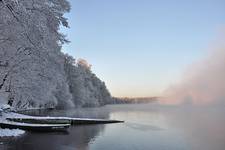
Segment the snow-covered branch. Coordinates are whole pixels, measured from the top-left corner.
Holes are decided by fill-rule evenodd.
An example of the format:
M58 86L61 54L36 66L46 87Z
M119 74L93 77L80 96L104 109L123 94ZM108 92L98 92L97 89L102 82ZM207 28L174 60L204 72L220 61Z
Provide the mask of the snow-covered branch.
M8 95L7 102L14 107L18 109L35 108L59 107L88 106L98 106L106 104L111 100L111 96L106 87L105 84L94 75L91 70L91 66L86 60L80 59L76 62L74 58L61 52L61 46L68 41L65 35L59 33L60 25L67 27L69 27L67 20L63 15L70 10L70 3L66 0L25 0L21 1L11 0L0 0L0 95Z

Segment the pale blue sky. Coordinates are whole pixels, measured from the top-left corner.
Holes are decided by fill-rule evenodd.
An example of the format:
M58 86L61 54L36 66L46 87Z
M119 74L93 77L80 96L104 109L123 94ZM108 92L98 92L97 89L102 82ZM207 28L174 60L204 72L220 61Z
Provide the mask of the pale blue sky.
M69 18L70 29L62 29L62 32L66 34L71 43L63 46L63 50L77 58L83 58L89 61L93 65L92 69L106 84L113 96L157 96L172 83L177 81L180 77L186 66L197 60L205 55L208 46L218 33L225 23L225 0L130 0L70 0L72 7L71 12L65 16Z

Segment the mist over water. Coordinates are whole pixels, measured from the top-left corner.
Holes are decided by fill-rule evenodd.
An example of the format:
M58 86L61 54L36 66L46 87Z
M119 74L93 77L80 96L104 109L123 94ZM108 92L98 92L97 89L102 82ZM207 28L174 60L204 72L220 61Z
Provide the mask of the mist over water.
M95 125L73 126L67 132L51 133L25 132L25 135L16 138L0 139L0 149L3 150L224 150L225 144L225 110L221 108L210 107L206 109L205 107L164 106L148 104L128 104L126 105L114 105L103 107L96 109L83 109L82 113L79 111L73 110L42 112L38 112L42 115L47 114L51 116L71 116L76 117L80 116L85 117L85 115L93 117L113 119L125 120L125 123L119 124ZM37 111L35 115L39 115Z
M178 83L171 86L165 91L164 95L165 97L161 102L165 104L174 104L197 105L225 105L225 46L224 42L218 42L218 44L209 50L207 57L204 58L199 61L194 63L186 70L182 80Z

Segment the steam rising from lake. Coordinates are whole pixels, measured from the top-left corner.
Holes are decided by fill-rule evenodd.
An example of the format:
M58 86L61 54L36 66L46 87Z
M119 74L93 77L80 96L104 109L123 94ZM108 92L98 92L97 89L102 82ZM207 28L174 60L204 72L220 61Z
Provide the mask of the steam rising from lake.
M193 63L186 71L182 80L178 83L172 86L165 91L165 96L166 98L162 100L162 103L171 104L178 104L201 105L220 105L225 104L225 46L224 42L220 42L217 46L209 50L208 56L198 62Z

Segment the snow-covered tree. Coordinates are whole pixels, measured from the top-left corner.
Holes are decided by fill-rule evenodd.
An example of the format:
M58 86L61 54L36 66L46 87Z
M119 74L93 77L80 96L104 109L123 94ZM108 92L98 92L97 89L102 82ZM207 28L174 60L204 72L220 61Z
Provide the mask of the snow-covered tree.
M64 58L60 51L62 43L66 42L64 36L58 32L60 25L68 26L66 19L63 16L64 13L69 11L70 7L69 3L65 0L21 0L16 2L11 0L5 0L0 2L0 65L1 69L0 76L0 87L1 93L8 92L8 103L18 108L37 107L44 107L42 108L50 107L72 105L71 96L68 89L68 85L66 83L63 65ZM58 94L60 90L60 94Z
M67 19L62 16L71 9L67 0L0 0L0 96L1 102L4 101L14 107L19 109L36 108L62 107L81 106L99 106L110 102L111 97L104 83L95 76L91 71L91 66L86 60L80 59L76 62L71 56L63 54L61 51L61 46L66 42L68 42L63 34L59 33L59 27L62 26L68 27Z
M111 99L111 96L105 85L106 84L94 75L90 69L91 65L87 63L87 61L83 59L78 59L77 63L71 56L67 55L65 55L65 69L67 76L68 83L70 88L70 91L73 96L73 101L76 106L88 107L93 106L99 106L110 103Z

